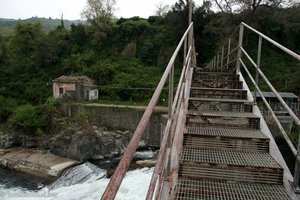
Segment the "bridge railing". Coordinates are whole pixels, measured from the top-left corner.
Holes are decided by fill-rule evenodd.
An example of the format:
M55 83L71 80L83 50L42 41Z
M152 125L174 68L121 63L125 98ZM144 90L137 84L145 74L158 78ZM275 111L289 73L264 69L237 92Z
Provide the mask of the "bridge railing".
M292 110L283 99L271 83L262 71L260 67L261 67L261 63L262 45L263 40L269 43L278 48L288 55L299 61L300 61L300 55L299 55L280 44L243 22L235 30L231 35L227 41L220 49L215 57L208 63L207 67L211 67L214 68L219 67L223 67L228 68L230 64L235 63L235 67L237 72L241 72L241 65L255 88L254 93L254 105L256 102L257 92L259 93L261 98L269 112L273 118L281 133L283 137L286 141L289 147L296 159L295 166L293 182L293 186L296 192L300 192L299 185L300 165L300 137L297 145L297 147L294 146L291 140L286 132L282 126L275 113L264 96L259 86L259 79L262 79L268 87L274 94L283 107L289 114L293 120L300 130L300 121L296 114ZM256 63L253 59L245 49L243 45L243 40L244 34L245 28L258 36L258 43ZM250 71L246 65L247 62L250 62L255 71L255 78L251 75ZM234 48L231 47L232 41L235 41L234 35L236 35L237 31L239 31L238 40L234 42L237 43L236 47ZM244 56L248 59L244 61L243 56ZM298 136L300 136L300 131Z
M104 193L101 198L103 200L113 200L117 194L118 190L133 158L137 148L145 129L149 123L150 118L154 108L161 94L163 87L169 78L168 116L168 120L163 132L163 137L161 142L160 149L149 187L146 199L148 200L153 199L155 193L157 199L165 177L169 175L170 171L170 153L171 145L174 134L174 126L178 117L177 112L182 102L186 97L185 87L187 70L196 63L195 54L195 50L193 40L193 23L190 24L181 39L168 64L156 89L140 121L114 173L111 178L109 183ZM175 95L174 94L174 68L175 62L178 57L179 53L183 48L183 67L182 71Z

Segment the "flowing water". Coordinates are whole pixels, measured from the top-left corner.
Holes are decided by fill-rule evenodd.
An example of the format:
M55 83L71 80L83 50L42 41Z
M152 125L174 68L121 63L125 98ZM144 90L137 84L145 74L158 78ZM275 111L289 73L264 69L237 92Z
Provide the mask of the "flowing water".
M18 199L31 200L77 200L81 199L88 200L99 200L109 181L106 177L106 171L88 162L72 168L68 170L58 179L53 183L47 184L38 179L19 173L14 172L3 169L0 168L0 200L6 200ZM138 200L145 199L146 194L153 170L153 168L140 168L127 172L116 198L119 200Z

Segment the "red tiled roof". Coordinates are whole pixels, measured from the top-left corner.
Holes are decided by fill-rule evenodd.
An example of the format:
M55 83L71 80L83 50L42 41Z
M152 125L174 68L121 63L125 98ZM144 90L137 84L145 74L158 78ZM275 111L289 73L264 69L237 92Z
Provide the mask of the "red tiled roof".
M63 76L65 75L61 76L53 80L55 81L52 82L77 82L85 80L91 80L93 83L93 80L86 76Z

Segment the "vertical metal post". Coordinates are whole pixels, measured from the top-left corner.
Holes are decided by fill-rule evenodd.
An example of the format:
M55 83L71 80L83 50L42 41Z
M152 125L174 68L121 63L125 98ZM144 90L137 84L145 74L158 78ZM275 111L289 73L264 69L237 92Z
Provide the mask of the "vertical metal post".
M189 16L188 21L189 19L188 24L189 26L192 22L192 0L190 0L188 1L189 7ZM192 44L192 32L190 29L188 36L188 50L189 48Z
M261 59L261 54L262 42L262 38L263 37L259 36L258 48L257 61L257 66L255 79L255 83L258 87L259 81L259 74L258 69L260 69ZM256 104L257 92L257 90L255 86L254 95L254 102L252 103Z
M228 42L228 46L227 59L227 70L229 67L230 56L231 50L231 38L229 38Z
M217 69L219 66L219 61L220 63L219 58L219 52L217 52L217 57L216 55L217 60L216 65Z
M224 55L224 46L222 47L221 60L221 67L223 67L223 63Z
M293 184L295 191L299 192L300 191L299 187L299 183L300 169L300 165L299 161L300 157L300 140L298 140L297 151L295 166L294 177L293 176L294 181L293 179ZM298 126L299 137L300 139L300 126Z
M174 65L173 63L169 76L169 90L168 107L168 119L171 120L172 120L173 116L172 107L173 102L173 98L174 92L173 94L174 86ZM170 156L168 160L167 171L167 176L171 175L170 174L171 162L171 153ZM169 133L168 142L168 147L170 150L171 152L172 140L171 136L172 137L171 133Z
M216 56L214 56L214 68L216 68Z
M243 40L244 26L241 22L240 26L239 35L239 41L238 48L237 59L236 68L237 72L240 72L240 59L242 55L241 46L242 48Z
M192 0L190 0L188 1L189 5L189 26L191 24L192 20Z
M183 62L183 66L187 65L186 64L187 48L187 38L185 38L184 43L184 51Z
M197 57L195 47L194 32L194 27L193 25L191 29L192 33L192 57L193 59L192 68L195 68L197 65L197 60L196 55Z

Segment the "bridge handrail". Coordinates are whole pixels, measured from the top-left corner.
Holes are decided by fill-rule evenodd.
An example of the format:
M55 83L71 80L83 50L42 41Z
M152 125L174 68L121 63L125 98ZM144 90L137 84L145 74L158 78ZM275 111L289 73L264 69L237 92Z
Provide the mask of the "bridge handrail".
M264 103L274 119L276 124L281 132L283 136L290 148L292 152L296 158L294 176L293 185L295 190L300 191L299 186L300 164L300 139L298 140L297 149L294 146L288 135L285 131L277 117L275 113L265 98L258 84L259 77L261 77L274 94L279 101L292 118L296 125L300 128L300 121L296 114L293 111L287 104L280 95L265 75L260 68L261 58L262 43L262 39L264 39L268 42L280 49L287 54L299 61L300 61L300 55L294 52L275 41L257 30L243 22L242 21L238 27L239 29L238 43L237 47L231 52L231 40L233 33L230 36L228 40L228 52L226 56L223 54L224 50L226 44L221 47L222 51L222 55L221 60L218 59L219 55L219 50L218 52L207 66L208 67L219 67L220 63L222 65L224 60L227 59L227 66L228 68L229 59L233 53L237 50L237 56L235 60L236 62L236 68L237 72L240 72L240 65L242 65L255 88L254 95L254 103L256 103L256 93L259 92ZM245 27L259 36L257 55L257 61L255 62L243 47L244 26ZM242 55L245 55L246 57L254 67L256 71L255 78L252 76L244 62L243 63ZM299 139L300 137L300 131L299 133ZM235 33L237 29L233 32ZM216 59L218 60L216 63Z
M164 150L167 145L168 138L170 137L170 130L176 105L181 101L179 97L183 93L179 91L182 90L182 85L184 82L184 76L180 79L181 83L178 84L177 90L175 98L173 98L174 80L174 64L180 50L184 45L184 63L183 74L185 73L187 62L193 56L195 56L192 40L193 36L193 23L190 23L189 27L188 27L177 46L168 64L156 89L141 119L119 163L106 188L106 189L101 198L101 200L113 200L117 193L124 177L127 171L138 146L140 140L145 129L149 122L151 115L156 104L159 98L165 83L169 76L169 110L167 127L165 129L163 139L161 145L162 149ZM157 159L157 163L152 177L150 186L149 191L147 195L147 199L152 199L153 194L155 189L155 186L163 158L165 153L164 151L160 151ZM187 42L189 51L187 52ZM191 50L193 51L191 54Z
M269 42L283 51L296 59L300 61L300 55L299 55L296 53L285 47L272 39L255 29L243 22L241 22L241 25L245 26L247 28L253 32L257 34Z

